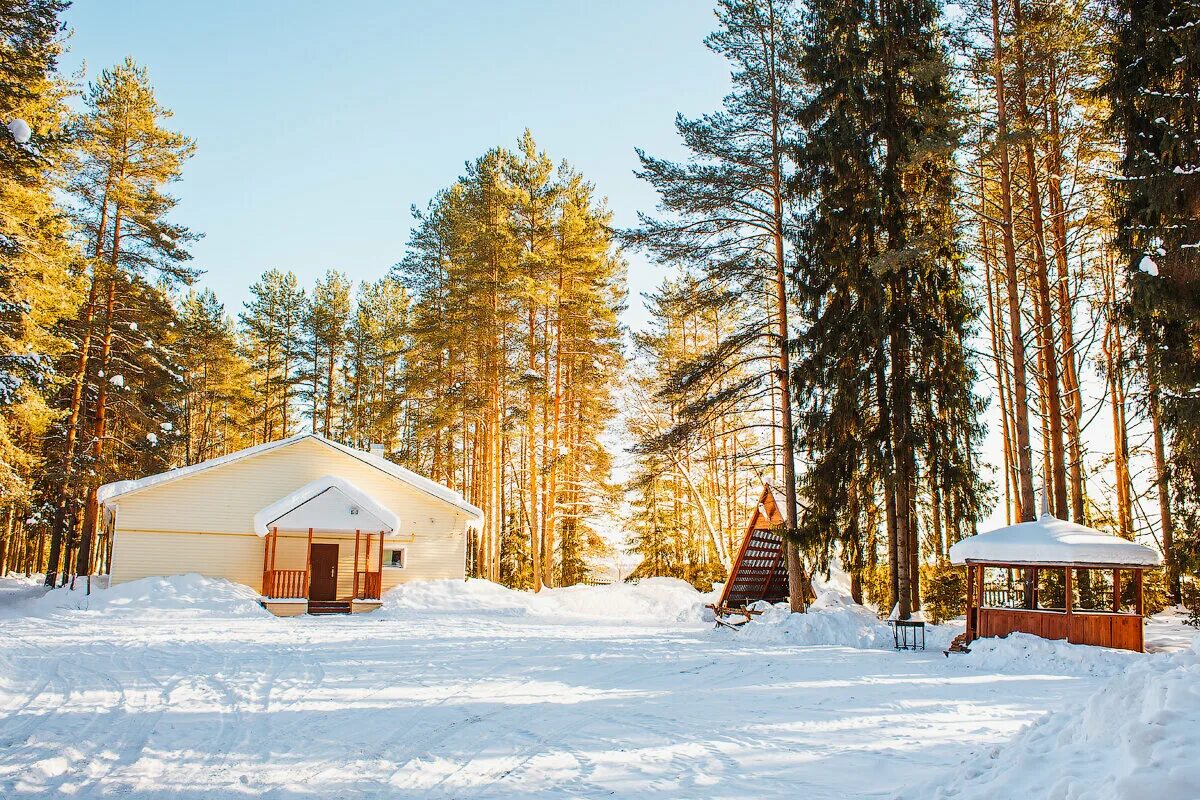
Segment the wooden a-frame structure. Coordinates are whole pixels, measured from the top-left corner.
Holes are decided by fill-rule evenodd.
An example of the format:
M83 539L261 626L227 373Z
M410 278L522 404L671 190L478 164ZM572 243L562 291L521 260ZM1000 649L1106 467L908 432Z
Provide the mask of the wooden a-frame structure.
M717 610L743 608L761 599L771 603L785 602L789 595L788 575L782 536L779 532L785 525L784 507L785 499L782 492L766 481L759 501L749 520L746 533L733 564L720 599L715 605Z

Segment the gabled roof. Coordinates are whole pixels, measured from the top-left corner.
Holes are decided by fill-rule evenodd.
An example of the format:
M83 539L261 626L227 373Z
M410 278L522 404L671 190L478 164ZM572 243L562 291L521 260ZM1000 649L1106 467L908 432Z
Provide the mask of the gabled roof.
M358 530L394 532L401 524L396 514L372 497L344 479L330 475L311 482L259 511L254 518L254 530L257 535L265 536L272 527L288 530L300 530L311 528L327 531L349 532Z
M119 481L101 486L98 492L98 501L106 506L125 496L261 454L275 449L287 447L306 439L312 439L326 446L357 459L419 490L444 501L466 513L471 521L482 523L483 511L467 501L457 492L374 454L354 449L314 433L301 433L288 438L262 444L193 465L178 468L136 480Z
M1161 565L1161 555L1153 549L1092 528L1056 518L1047 513L1037 520L1008 526L964 539L950 547L949 555L952 563L963 564L969 561L1004 564L1074 564L1100 566L1153 567Z

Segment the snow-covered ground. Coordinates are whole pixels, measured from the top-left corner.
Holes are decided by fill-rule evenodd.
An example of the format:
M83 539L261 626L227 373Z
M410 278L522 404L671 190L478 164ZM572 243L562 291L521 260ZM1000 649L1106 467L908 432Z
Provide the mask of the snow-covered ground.
M883 625L830 590L805 621L770 610L741 631L715 630L702 614L703 597L677 581L556 590L534 597L480 582L409 585L390 593L381 612L351 617L277 619L258 608L249 589L187 575L120 586L88 596L59 590L43 596L34 582L0 578L0 798L356 798L661 797L950 798L1200 797L1200 766L1193 756L1200 741L1200 659L1178 617L1153 622L1148 635L1172 651L1142 657L1021 637L978 644L970 655L948 658L933 647L954 634L954 627L931 631L929 652L895 653L881 637Z

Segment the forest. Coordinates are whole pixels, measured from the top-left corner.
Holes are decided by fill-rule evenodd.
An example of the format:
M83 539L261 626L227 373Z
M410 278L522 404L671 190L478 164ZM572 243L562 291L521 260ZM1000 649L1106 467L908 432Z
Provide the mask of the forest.
M99 520L99 486L187 465L309 430L354 447L382 446L389 459L459 491L486 514L468 549L468 574L531 590L599 580L614 548L639 557L633 577L680 577L703 589L725 579L765 481L782 491L792 609L803 608L810 578L835 564L850 573L855 599L909 613L963 594L963 574L947 562L949 546L972 534L997 505L1009 523L1035 519L1043 502L1053 515L1156 544L1167 560L1158 595L1178 602L1200 565L1196 534L1200 493L1200 12L1192 3L1097 0L718 0L707 48L727 63L731 86L720 108L674 118L683 160L637 150L638 173L660 200L631 227L616 227L597 176L586 176L524 132L468 161L437 195L413 203L410 241L387 274L355 283L348 263L307 287L284 265L245 264L256 279L242 308L228 308L209 288L189 249L200 235L175 208L197 146L157 97L149 67L129 58L83 80L58 68L68 38L62 0L0 1L0 551L0 572L45 573L48 585L107 570L112 542ZM647 253L660 273L643 329L626 328L628 254ZM613 468L621 450L632 459L628 475Z

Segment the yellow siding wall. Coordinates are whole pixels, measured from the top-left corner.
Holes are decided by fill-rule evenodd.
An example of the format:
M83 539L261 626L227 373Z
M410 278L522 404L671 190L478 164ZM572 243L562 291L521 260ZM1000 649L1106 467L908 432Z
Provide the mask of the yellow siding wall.
M206 576L224 578L247 585L261 593L263 554L263 540L256 536L232 535L198 535L194 533L160 532L130 532L118 530L113 542L112 568L112 584L148 577L195 572Z
M401 521L400 529L387 541L407 548L405 569L384 568L383 589L414 580L465 577L466 513L355 458L312 439L303 440L118 499L113 555L112 582L119 583L144 577L192 572L238 581L261 591L264 540L253 533L253 514L313 480L332 474L344 478L395 512ZM307 534L281 533L276 569L304 569ZM351 594L354 537L316 535L314 541L339 543L339 597ZM377 564L378 535L373 541L373 565Z

